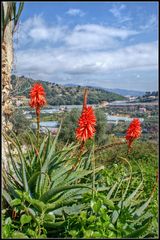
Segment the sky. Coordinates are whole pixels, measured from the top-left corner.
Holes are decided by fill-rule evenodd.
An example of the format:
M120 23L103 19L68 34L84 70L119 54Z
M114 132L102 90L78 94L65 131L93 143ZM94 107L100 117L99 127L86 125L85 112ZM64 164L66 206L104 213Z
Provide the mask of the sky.
M24 7L17 30L14 36L14 63L13 74L22 75L38 80L42 80L62 84L72 84L102 87L107 88L115 88L136 90L143 91L153 91L158 90L158 2L138 2L71 2L25 2Z

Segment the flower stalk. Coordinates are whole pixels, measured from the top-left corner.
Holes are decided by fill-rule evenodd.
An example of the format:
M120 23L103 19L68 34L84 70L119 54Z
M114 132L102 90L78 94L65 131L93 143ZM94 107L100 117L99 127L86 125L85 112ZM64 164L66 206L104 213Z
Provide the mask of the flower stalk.
M100 152L98 151L102 151L111 147L113 147L117 145L117 146L120 145L126 144L126 142L115 142L115 143L103 146L100 147L95 149L95 153Z
M78 155L78 160L74 166L71 168L75 170L77 166L80 162L81 158L82 155L84 150L84 146L85 142L89 139L93 139L95 132L96 118L93 110L91 106L88 107L87 104L88 89L85 89L84 92L83 106L82 110L81 115L78 121L78 127L76 130L76 136L77 140L81 142L79 156Z
M46 95L43 87L42 84L37 83L35 84L34 85L30 91L30 99L29 104L31 108L35 108L36 112L37 124L37 146L39 146L39 141L40 125L40 114L41 106L42 108L45 104L46 106L46 97L45 97Z
M93 174L92 185L92 190L93 188L92 192L93 200L94 198L94 193L96 192L95 183L95 172L96 164L95 160L94 151L95 146L93 142L93 150L92 163Z
M39 146L39 141L40 127L40 114L37 114L37 146Z
M95 132L96 118L92 107L90 105L88 108L87 103L87 99L88 91L89 90L85 89L84 94L83 106L81 115L78 121L78 128L76 130L76 136L77 140L81 142L85 142L89 139L93 139Z
M131 146L134 140L139 138L141 134L142 130L141 129L141 124L139 119L138 118L134 118L130 124L127 130L126 134L126 138L128 146L128 152L127 152L129 155L131 148Z

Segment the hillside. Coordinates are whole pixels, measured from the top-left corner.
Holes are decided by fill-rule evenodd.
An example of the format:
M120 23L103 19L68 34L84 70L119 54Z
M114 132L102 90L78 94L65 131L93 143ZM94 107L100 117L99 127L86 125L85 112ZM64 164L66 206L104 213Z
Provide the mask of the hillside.
M133 96L138 97L139 96L143 96L145 92L143 91L130 90L124 89L120 89L116 88L114 89L106 89L110 92L113 92L119 94L123 96Z
M131 90L125 89L113 88L109 89L111 88L107 88L97 87L104 90L105 90L109 92L115 93L123 96L132 96L139 97L137 96L142 96L146 93L143 91ZM70 83L72 84L65 84L65 86L71 86L69 87L77 86L77 85ZM94 86L89 86L92 87Z
M58 84L44 81L40 80L34 80L30 78L27 78L23 76L19 77L12 75L12 81L11 81L13 89L12 94L12 96L19 96L23 95L24 96L29 97L29 90L34 83L37 82L41 83L45 89L48 102L48 104L53 105L63 105L82 104L83 100L83 95L84 87L80 86L73 86L71 87ZM88 87L89 91L89 95L88 102L90 104L97 104L103 101L107 101L109 102L119 100L125 100L125 97L115 93L109 92L100 88Z

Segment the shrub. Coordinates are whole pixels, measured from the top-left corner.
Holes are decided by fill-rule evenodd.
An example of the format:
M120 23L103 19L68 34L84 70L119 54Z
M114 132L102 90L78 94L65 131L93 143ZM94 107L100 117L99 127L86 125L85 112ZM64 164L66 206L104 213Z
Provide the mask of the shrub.
M157 212L155 215L154 209L156 212L157 206L157 201L155 197L156 189L156 183L154 178L154 184L150 187L150 191L147 196L143 191L146 185L147 176L144 177L142 170L138 166L135 172L135 166L131 166L125 157L120 159L128 163L129 168L121 164L116 164L110 169L105 169L101 175L98 183L105 184L107 189L102 193L100 192L95 194L94 198L89 194L85 194L82 200L82 202L90 201L90 207L83 211L78 215L73 215L68 217L68 221L66 227L65 237L70 236L74 238L133 238L156 237L158 236L157 229L158 231ZM154 199L154 205L149 203Z
M26 130L26 126L29 126L30 125L30 121L27 119L25 117L21 109L16 109L18 110L15 110L13 114L10 119L10 120L13 125L13 131L17 133L18 134L19 134L25 131Z

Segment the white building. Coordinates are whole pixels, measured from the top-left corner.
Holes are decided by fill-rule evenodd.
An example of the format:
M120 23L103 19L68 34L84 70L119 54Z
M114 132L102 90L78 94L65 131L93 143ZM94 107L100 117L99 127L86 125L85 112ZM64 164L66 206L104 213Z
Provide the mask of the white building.
M139 107L139 112L143 113L146 112L146 108L142 107L140 109Z

